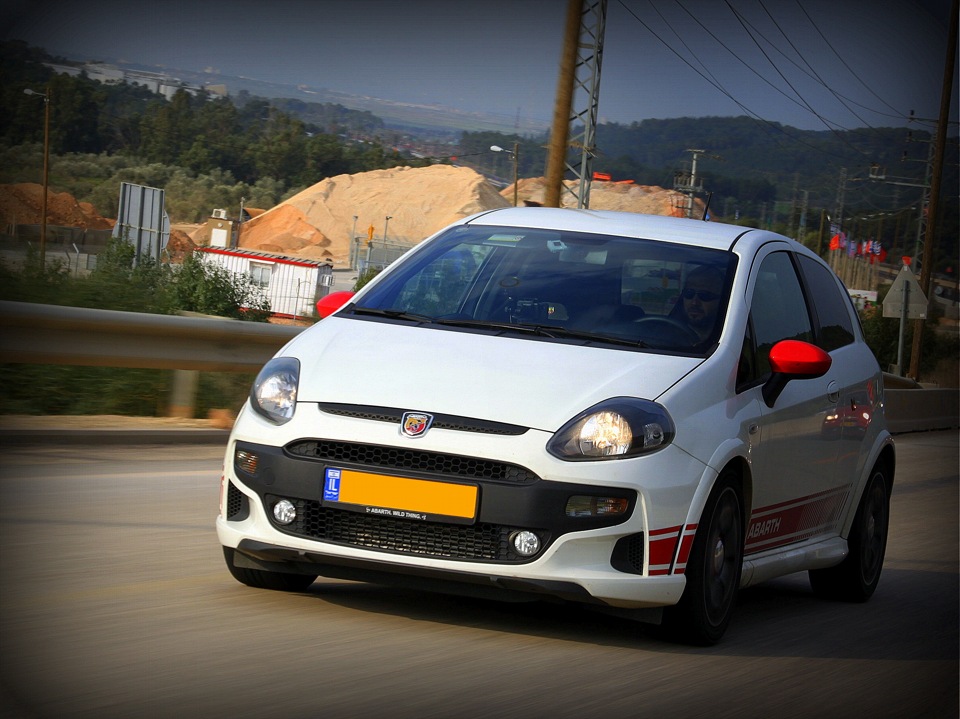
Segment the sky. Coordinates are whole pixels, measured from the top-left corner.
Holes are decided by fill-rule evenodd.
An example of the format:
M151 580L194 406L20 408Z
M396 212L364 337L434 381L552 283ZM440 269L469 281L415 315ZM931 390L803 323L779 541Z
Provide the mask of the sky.
M192 70L213 69L221 73L408 102L440 105L550 123L555 102L567 0L82 0L5 0L0 11L0 38L19 40L74 59L120 59L136 63ZM744 115L811 131L907 126L911 109L919 119L911 124L930 130L940 111L951 0L608 0L597 111L601 122L633 123L648 119ZM951 119L957 121L958 94L955 75Z

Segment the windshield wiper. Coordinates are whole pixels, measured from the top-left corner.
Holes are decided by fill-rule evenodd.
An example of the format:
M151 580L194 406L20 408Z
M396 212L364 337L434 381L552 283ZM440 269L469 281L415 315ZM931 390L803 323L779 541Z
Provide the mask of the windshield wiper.
M530 334L537 334L537 328L525 325L517 325L509 323L471 319L456 319L448 318L434 320L437 324L448 326L463 327L512 331Z
M386 317L392 319L398 319L424 323L434 323L436 320L432 317L425 315L403 311L404 310L360 307L352 307L352 314L368 315Z
M572 330L557 326L552 326L516 324L467 319L437 319L436 324L452 326L472 327L486 329L497 329L552 338L575 339L604 342L640 348L647 347L642 340L634 340L602 334L583 331Z
M377 316L428 324L435 324L445 326L498 330L558 339L576 339L595 342L602 342L638 348L643 348L647 346L642 340L635 340L592 332L573 330L558 326L518 324L462 318L447 318L441 319L396 309L354 307L351 311L355 314Z
M634 340L605 334L568 329L563 327L555 326L536 326L532 328L540 335L555 338L559 338L580 339L588 341L596 341L641 348L646 347L646 344L641 340Z

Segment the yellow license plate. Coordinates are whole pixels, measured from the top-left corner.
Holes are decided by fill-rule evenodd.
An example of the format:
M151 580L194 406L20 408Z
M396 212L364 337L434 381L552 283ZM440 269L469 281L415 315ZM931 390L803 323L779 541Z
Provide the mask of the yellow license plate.
M477 512L478 486L399 477L328 467L325 472L323 498L325 505L336 505L346 509L385 516L421 520L433 520L462 522L474 520Z

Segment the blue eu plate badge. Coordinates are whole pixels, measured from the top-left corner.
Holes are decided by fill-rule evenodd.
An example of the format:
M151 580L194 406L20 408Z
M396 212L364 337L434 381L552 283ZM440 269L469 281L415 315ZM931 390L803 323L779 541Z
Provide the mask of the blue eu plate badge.
M325 471L325 477L323 497L325 501L339 501L340 489L341 470L336 468L327 468Z

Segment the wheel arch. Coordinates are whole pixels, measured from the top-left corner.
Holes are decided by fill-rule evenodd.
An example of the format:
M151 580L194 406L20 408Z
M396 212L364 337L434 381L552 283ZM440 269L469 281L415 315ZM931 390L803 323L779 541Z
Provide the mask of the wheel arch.
M857 507L875 469L880 465L885 469L884 476L888 497L892 495L896 464L896 452L893 438L888 432L884 432L877 440L867 462L865 462L856 483L855 490L851 497L849 507L841 531L841 535L844 539L848 538L854 519Z
M733 471L738 478L743 514L744 531L748 525L753 503L753 479L750 464L746 454L747 448L739 442L731 441L719 449L715 456L719 461L710 461L705 468L704 473L690 505L686 522L687 527L698 525L702 516L708 500L719 478L729 471Z
M871 466L871 473L876 465L883 465L886 470L884 475L887 486L888 494L892 493L896 467L896 453L895 446L892 441L883 445L877 458Z
M736 473L740 482L741 498L743 502L744 521L748 522L753 503L753 480L751 467L749 459L749 447L742 441L738 439L732 439L722 444L708 463L709 469L714 469L714 473L709 482L701 482L701 487L695 500L695 507L691 507L691 521L697 521L718 478L731 469Z

